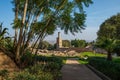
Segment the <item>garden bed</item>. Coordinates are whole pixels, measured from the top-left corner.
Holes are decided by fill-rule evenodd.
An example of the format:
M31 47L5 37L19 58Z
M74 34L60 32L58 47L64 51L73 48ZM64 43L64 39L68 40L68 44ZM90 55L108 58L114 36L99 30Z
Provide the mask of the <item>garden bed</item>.
M89 59L89 64L99 71L101 72L112 79L113 80L120 80L120 75L119 77L120 71L120 64L116 63L112 61L108 61L104 58L98 57L93 57Z

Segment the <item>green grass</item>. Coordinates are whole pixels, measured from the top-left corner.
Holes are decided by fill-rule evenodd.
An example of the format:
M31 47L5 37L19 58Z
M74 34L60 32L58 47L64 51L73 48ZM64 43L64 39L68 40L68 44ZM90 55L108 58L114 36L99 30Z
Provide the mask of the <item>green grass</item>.
M88 61L86 60L79 60L77 61L81 64L88 64Z
M85 56L86 55L90 57L96 57L94 56L99 57L107 57L105 56L107 55L98 53L88 52L87 52L80 53L80 56Z
M113 62L118 63L120 63L120 57L115 57L117 58L113 58Z
M78 60L80 64L87 64L90 57L107 57L105 56L107 55L98 53L88 52L82 52L84 53L80 53L79 60ZM84 58L85 58L85 56L86 56L89 58L85 60Z
M78 56L72 56L74 57L69 56L71 57L67 56L55 56L61 58L64 65L65 63L66 65L66 60L69 58L78 58Z

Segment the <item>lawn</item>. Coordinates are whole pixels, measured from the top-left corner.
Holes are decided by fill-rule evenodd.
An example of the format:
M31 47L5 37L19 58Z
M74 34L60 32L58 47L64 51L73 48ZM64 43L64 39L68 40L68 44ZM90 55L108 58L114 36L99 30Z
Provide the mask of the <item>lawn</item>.
M84 52L80 53L80 56L78 58L80 59L78 60L80 64L87 64L90 57L106 57L106 54L95 53L91 52Z
M106 54L95 53L91 52L84 52L80 53L80 56L83 57L87 55L89 57L106 57Z

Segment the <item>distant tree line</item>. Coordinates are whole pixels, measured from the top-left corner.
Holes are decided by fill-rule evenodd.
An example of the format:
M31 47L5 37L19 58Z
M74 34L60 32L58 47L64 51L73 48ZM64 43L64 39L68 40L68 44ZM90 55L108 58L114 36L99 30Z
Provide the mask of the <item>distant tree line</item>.
M88 44L89 43L84 40L77 39L73 40L69 41L71 40L62 40L62 46L65 47L76 47L83 48L87 46ZM56 43L54 44L52 44L46 41L43 41L39 44L41 44L39 47L39 49L46 49L51 50L56 49Z

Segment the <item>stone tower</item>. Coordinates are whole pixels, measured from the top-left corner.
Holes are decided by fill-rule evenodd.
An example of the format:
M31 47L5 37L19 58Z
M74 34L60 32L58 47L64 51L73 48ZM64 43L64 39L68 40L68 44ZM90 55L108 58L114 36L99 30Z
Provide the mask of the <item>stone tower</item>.
M56 45L57 49L62 48L62 39L60 35L60 32L58 32L58 37L57 38Z

